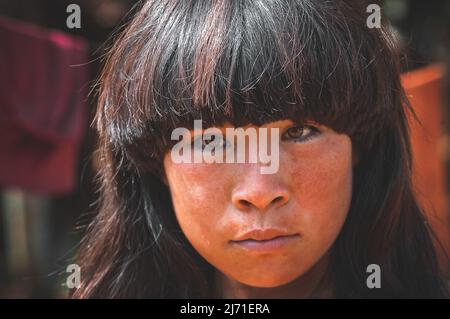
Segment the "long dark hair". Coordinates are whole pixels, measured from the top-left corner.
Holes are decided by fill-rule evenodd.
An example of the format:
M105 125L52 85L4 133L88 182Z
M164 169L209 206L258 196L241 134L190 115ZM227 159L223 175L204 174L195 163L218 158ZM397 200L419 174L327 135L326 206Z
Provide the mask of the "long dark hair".
M78 255L82 273L82 286L73 293L74 298L186 298L213 297L214 268L198 255L184 236L176 220L168 188L162 181L162 157L171 148L170 133L175 127L192 127L194 119L202 119L204 128L229 122L236 126L257 125L282 119L312 119L350 137L360 160L354 170L353 198L347 220L333 247L330 265L336 297L441 297L445 295L429 230L424 216L414 196L411 181L411 154L406 113L412 111L404 94L399 78L399 60L394 39L384 21L381 28L367 28L366 1L338 0L273 0L269 1L225 0L153 0L142 2L131 20L112 46L99 81L99 100L95 121L99 136L98 152L101 169L99 173L100 204L98 215L88 228ZM382 285L381 289L369 289L366 284L366 266L375 263L381 266Z

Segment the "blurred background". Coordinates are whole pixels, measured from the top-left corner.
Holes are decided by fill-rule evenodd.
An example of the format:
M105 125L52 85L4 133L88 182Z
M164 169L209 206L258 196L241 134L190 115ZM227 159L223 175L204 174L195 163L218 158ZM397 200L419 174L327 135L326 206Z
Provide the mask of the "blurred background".
M105 42L116 27L127 21L129 12L137 0L0 0L0 298L66 298L68 289L64 284L68 275L66 269L83 234L83 228L96 213L96 194L95 177L97 166L94 154L96 135L90 126L95 106L95 94L89 95L99 70ZM391 22L401 44L402 55L403 85L423 126L411 121L414 157L414 179L417 194L442 245L438 245L441 265L448 276L449 232L450 186L450 0L382 0L383 12ZM67 6L74 3L81 8L81 27L70 29L65 22L72 12L66 13Z

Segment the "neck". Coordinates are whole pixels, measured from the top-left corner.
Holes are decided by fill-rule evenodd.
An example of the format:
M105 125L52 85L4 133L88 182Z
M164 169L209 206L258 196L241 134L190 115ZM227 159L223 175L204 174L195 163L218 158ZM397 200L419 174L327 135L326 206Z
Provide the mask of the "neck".
M233 299L292 299L315 298L332 298L332 288L331 281L327 273L328 257L324 257L306 273L289 283L281 286L270 288L262 288L249 286L239 282L216 270L216 293L220 298Z

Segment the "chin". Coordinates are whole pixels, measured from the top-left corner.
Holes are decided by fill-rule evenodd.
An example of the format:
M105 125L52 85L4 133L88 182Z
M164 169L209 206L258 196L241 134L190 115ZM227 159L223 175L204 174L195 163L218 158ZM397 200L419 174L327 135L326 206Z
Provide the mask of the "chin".
M268 273L267 276L260 276L252 278L247 278L244 280L239 280L240 282L249 286L260 288L273 288L285 285L293 281L303 274L299 274L275 273Z

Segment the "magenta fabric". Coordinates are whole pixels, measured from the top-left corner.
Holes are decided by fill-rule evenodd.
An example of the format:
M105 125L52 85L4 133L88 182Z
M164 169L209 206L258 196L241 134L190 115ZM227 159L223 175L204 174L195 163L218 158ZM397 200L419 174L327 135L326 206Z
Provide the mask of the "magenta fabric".
M86 106L89 81L88 58L88 44L82 39L73 37L59 31L48 30L32 25L5 18L0 18L0 187L17 187L40 193L61 193L70 192L75 186L78 151L86 130L87 112Z

